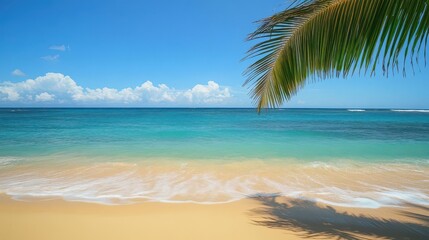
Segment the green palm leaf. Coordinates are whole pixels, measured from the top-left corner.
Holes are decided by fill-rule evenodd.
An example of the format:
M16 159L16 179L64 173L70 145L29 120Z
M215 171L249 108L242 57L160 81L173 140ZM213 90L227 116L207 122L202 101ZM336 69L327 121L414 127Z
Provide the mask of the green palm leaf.
M391 71L399 71L399 65L405 66L405 61L410 60L412 64L414 58L418 59L417 53L421 50L425 51L429 30L429 0L303 0L294 2L291 7L284 11L262 20L258 29L247 38L261 41L250 49L246 58L258 58L255 62L249 66L245 73L247 80L244 85L250 85L253 90L253 98L257 104L258 110L265 107L275 107L290 99L309 79L324 78L335 76L346 76L362 70L369 71L373 74L379 64L387 75Z

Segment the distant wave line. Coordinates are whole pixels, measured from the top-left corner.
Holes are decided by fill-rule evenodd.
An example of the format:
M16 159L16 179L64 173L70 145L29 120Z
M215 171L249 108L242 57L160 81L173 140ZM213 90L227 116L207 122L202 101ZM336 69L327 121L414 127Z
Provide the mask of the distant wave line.
M415 109L391 109L391 111L398 112L418 112L425 113L429 113L429 110L425 110L421 109L423 110Z
M347 109L347 111L352 112L364 112L367 110L361 109Z

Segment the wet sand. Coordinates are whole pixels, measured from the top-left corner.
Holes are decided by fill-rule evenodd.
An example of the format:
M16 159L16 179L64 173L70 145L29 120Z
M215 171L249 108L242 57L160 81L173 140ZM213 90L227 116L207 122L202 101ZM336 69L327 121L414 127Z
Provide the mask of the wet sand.
M230 203L220 204L160 203L148 202L126 205L105 205L92 203L70 202L58 199L26 202L13 200L3 194L0 198L0 239L44 239L141 239L253 239L333 239L429 239L429 209L423 206L409 205L398 208L380 208L376 209L342 208L328 206L303 200L278 197L265 197L246 199Z
M254 160L214 162L182 161L132 161L128 159L123 162L88 162L65 158L67 163L44 162L13 164L0 168L0 191L23 201L34 196L61 197L66 199L107 204L126 204L150 201L157 202L167 202L224 203L261 195L280 195L285 197L311 199L331 205L360 208L375 208L396 206L408 202L427 205L429 201L429 168L428 164L364 163L349 161L326 163L317 162L305 163L271 160L266 162Z

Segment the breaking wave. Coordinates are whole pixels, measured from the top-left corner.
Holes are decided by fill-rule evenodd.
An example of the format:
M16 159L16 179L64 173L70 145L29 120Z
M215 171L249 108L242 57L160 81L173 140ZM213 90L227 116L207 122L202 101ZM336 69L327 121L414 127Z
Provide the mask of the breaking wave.
M369 166L350 164L332 164L317 162L303 164L281 165L253 162L251 163L237 163L213 165L205 164L150 164L104 163L51 168L30 166L0 171L0 191L15 199L29 201L40 198L60 198L70 201L92 202L103 204L129 204L147 201L179 203L188 202L203 204L224 203L261 195L277 195L294 198L299 198L317 201L336 206L367 208L376 208L388 206L399 206L404 203L429 205L429 190L426 184L429 180L428 167L409 164L373 164Z
M347 111L352 112L364 112L367 110L361 109L347 109Z

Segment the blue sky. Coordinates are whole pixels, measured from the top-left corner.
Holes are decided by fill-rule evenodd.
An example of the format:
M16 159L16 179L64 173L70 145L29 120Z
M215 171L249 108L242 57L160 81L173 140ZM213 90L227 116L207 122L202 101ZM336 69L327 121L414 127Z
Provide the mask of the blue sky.
M248 89L241 86L245 79L242 73L250 62L241 60L252 43L245 42L246 35L256 29L255 21L285 8L288 3L282 0L227 1L223 0L211 1L91 1L1 0L0 9L0 91L0 106L114 106L147 107L153 106L172 107L202 107L206 106L225 107L252 107L252 102L248 95ZM334 107L357 108L429 108L429 80L429 68L422 64L415 74L409 69L406 79L399 74L385 78L380 72L374 77L356 75L345 79L331 79L310 83L283 107Z

